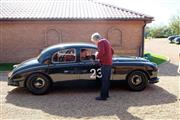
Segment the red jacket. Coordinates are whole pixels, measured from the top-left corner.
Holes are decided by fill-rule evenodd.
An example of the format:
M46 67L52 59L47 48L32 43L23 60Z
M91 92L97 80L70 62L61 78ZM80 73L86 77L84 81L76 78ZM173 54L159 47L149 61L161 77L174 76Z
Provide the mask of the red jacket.
M114 51L109 41L105 39L101 39L98 43L98 50L97 59L100 59L100 63L103 65L112 65L112 57L114 53Z

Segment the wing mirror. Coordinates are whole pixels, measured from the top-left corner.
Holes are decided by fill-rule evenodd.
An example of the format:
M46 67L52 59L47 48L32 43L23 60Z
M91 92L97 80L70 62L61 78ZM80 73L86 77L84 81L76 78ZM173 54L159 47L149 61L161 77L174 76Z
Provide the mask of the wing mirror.
M51 64L51 60L49 59L48 59L44 61L44 64L49 64L47 65Z

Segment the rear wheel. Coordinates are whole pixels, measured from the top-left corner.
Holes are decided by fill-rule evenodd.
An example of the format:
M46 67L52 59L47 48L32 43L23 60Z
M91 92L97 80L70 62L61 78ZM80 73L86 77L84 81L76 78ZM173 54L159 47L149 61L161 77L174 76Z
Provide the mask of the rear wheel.
M148 81L147 77L145 73L141 71L134 71L128 75L127 80L128 85L130 90L137 91L141 91L145 89L148 83Z
M51 85L51 82L45 75L37 73L35 74L33 74L29 76L26 82L26 86L29 91L34 94L38 95L45 94L47 92L48 92L49 89Z

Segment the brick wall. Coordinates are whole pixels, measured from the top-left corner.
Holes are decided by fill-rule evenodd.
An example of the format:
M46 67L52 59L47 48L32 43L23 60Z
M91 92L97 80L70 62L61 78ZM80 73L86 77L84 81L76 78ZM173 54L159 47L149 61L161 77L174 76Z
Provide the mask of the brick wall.
M98 32L110 40L117 54L126 55L134 55L138 56L140 47L142 42L142 30L144 23L143 21L1 21L0 24L0 63L9 62L20 62L33 57L36 57L42 49L50 45L65 42L90 42L91 33Z

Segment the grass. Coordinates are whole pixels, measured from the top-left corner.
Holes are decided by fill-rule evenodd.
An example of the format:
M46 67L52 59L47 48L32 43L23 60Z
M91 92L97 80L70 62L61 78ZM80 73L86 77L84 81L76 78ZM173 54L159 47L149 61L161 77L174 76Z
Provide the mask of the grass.
M18 64L16 63L0 63L0 71L9 71L13 69L13 65Z
M159 65L167 61L167 57L162 55L157 54L149 52L145 52L145 55L144 55L146 59L147 59L152 62L157 63L155 64Z

